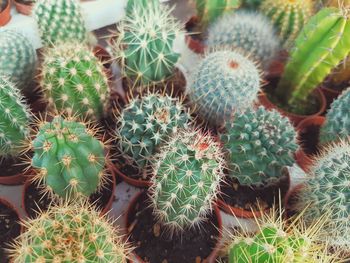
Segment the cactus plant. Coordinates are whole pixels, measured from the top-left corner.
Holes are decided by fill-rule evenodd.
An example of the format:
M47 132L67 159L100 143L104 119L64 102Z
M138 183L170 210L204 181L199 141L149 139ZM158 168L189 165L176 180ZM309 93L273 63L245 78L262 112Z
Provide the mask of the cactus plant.
M85 203L78 202L74 203L52 205L47 212L42 213L37 219L28 219L22 223L25 227L25 231L20 235L12 246L11 255L12 262L16 263L59 262L72 262L76 263L80 262L119 263L126 263L127 259L128 245L123 241L119 230L115 228L107 216L101 216L99 211Z
M163 146L155 159L154 166L154 175L152 179L153 185L151 189L151 199L153 204L155 216L166 226L175 231L182 230L200 223L211 209L218 192L218 188L223 175L223 161L221 152L217 143L209 136L195 130L182 130L177 133L167 142Z
M218 51L209 54L205 57L191 77L188 88L190 100L195 104L199 115L209 122L218 126L224 123L224 121L229 120L233 111L242 111L248 107L251 107L253 103L257 98L260 84L260 78L258 70L254 63L238 53L231 51Z
M263 14L270 18L270 19L278 30L279 35L280 39L285 47L290 47L293 42L304 25L311 16L313 12L313 0L298 0L294 1L284 0L264 0L260 8Z
M33 15L38 26L40 36L44 46L59 45L59 43L75 40L79 42L87 42L88 36L81 10L80 4L78 0L38 0L34 6L33 11Z
M45 185L44 191L68 199L80 196L84 196L88 197L102 187L106 180L104 170L105 162L105 146L101 141L94 137L94 130L88 127L83 123L75 121L73 118L63 118L59 116L55 116L51 122L44 121L39 124L39 128L32 144L34 154L31 161L31 165L38 173L31 179L40 186Z
M326 6L329 7L346 7L350 6L350 0L326 0L324 1Z
M128 0L127 3L125 10L127 15L132 15L133 10L135 5L136 4L140 5L143 8L147 8L147 5L150 4L157 4L160 2L153 0Z
M44 89L44 93L50 107L61 112L86 116L92 119L100 119L104 114L109 101L109 89L107 76L103 70L103 65L86 46L75 42L71 42L54 47L47 50L44 59L42 67L42 76L41 85Z
M29 110L19 90L9 81L4 77L0 77L0 158L11 156L17 156L23 150L24 142L29 134L29 125L31 117Z
M278 38L275 34L273 27L265 16L255 12L239 11L234 13L225 15L219 19L209 28L208 37L208 47L223 46L229 46L242 53L249 56L261 64L264 68L268 67L271 61L276 54L279 48L279 42Z
M348 56L345 60L340 63L333 71L329 77L329 81L331 85L331 89L334 85L337 86L347 82L350 84L350 56Z
M294 163L294 154L298 147L296 140L297 134L292 125L286 117L282 117L276 110L268 111L263 107L260 107L256 110L249 108L244 113L236 113L233 118L234 122L227 122L225 133L221 134L221 140L228 152L228 161L230 169L230 176L238 179L239 183L245 185L262 185L276 182L282 175L282 169L287 166L292 166Z
M28 91L28 87L31 81L33 80L36 67L36 54L34 49L29 40L22 34L16 31L8 29L0 30L0 75L8 77L10 81L16 85L20 90Z

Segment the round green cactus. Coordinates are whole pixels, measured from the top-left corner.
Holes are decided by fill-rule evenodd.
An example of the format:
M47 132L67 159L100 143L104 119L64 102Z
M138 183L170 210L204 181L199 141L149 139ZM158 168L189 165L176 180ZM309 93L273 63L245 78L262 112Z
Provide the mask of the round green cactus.
M115 263L127 263L127 258L128 246L122 241L122 237L118 230L113 226L111 221L105 216L101 216L99 212L87 204L78 202L51 206L48 211L43 213L37 219L29 219L24 222L25 231L19 236L13 246L11 257L13 263L64 262L78 263L82 262Z
M59 116L55 116L51 122L45 122L41 123L35 138L32 143L34 154L31 161L32 167L38 171L37 175L33 177L33 181L38 182L39 185L44 184L47 192L56 194L64 198L68 198L80 196L84 196L88 197L102 186L105 180L104 168L105 164L105 148L103 143L94 137L94 131L86 127L85 123L77 122L71 119L65 119Z
M42 67L42 76L41 85L44 90L45 97L48 102L50 107L60 112L87 117L91 119L98 119L102 117L109 102L109 89L107 77L103 69L103 65L85 45L73 42L60 45L56 47L48 49L44 57L44 61Z
M257 67L249 60L238 53L231 51L217 51L207 55L192 75L188 85L190 101L194 104L199 115L204 119L215 125L220 125L229 119L234 111L244 111L247 107L251 107L256 99L260 86L260 76Z
M154 212L161 222L173 230L180 230L200 223L211 209L218 192L219 184L223 176L223 161L219 146L210 136L201 134L200 131L190 130L181 130L173 136L173 138L162 147L154 163L154 168L153 185L151 191L151 196L154 208Z
M33 14L39 29L41 39L44 45L49 46L74 40L80 42L87 42L88 38L87 30L85 26L85 22L81 10L80 4L78 0L38 0L33 9Z
M141 170L152 160L153 156L156 152L158 146L166 140L172 133L176 133L180 128L186 128L190 118L189 114L181 103L176 99L172 98L167 95L153 94L151 93L142 98L136 98L129 103L122 111L118 120L119 124L115 134L119 140L119 149L122 153L124 157L130 160L136 164Z
M37 60L35 51L29 40L22 34L13 30L5 29L0 31L0 76L7 76L12 83L13 83L21 90L27 91L30 83L33 79L36 68L36 60Z
M31 117L29 109L26 104L19 90L9 81L4 77L0 77L0 157L15 156L19 154L22 150L23 143L26 139L27 135L29 135L29 125Z
M237 178L240 184L247 185L257 185L268 184L278 180L282 175L282 169L287 166L292 166L294 162L294 154L298 147L296 140L297 134L289 119L281 116L276 110L268 111L263 107L260 107L256 110L248 109L243 113L236 113L233 118L235 121L226 123L226 132L221 135L221 140L228 152L228 159L230 170L230 176Z

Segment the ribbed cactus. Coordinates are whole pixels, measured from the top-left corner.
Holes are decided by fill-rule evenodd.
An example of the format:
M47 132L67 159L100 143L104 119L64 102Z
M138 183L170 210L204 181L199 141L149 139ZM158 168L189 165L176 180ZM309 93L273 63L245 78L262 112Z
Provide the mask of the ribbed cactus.
M275 34L273 27L265 16L255 12L239 11L231 14L227 14L219 19L209 28L208 39L208 47L223 46L227 46L232 47L235 51L243 53L244 55L248 55L259 63L265 68L267 68L271 60L276 54L279 48L279 42L278 38Z
M181 31L181 27L171 14L171 10L164 6L150 2L145 9L142 5L135 5L131 12L118 26L118 36L113 47L115 56L122 69L122 75L128 78L135 82L134 87L139 84L146 85L162 81L173 74L175 65L181 54L174 52L174 41L176 37Z
M239 183L245 185L261 185L276 182L282 175L282 169L287 166L292 166L294 162L294 154L298 147L296 140L297 134L287 117L282 117L276 110L268 111L263 107L260 107L256 110L248 108L244 113L236 113L233 118L234 121L226 123L226 129L225 133L221 134L221 140L224 144L224 148L228 151L228 162L230 169L230 176L238 179Z
M335 8L324 8L311 18L300 33L295 42L295 48L287 65L276 90L276 94L281 103L295 105L295 108L299 108L298 104L305 105L309 96L312 92L338 64L348 56L350 51L350 21L348 11Z
M113 222L105 216L101 216L99 212L87 204L78 202L78 203L63 204L51 206L48 211L43 213L37 219L28 219L23 223L25 230L17 239L13 245L11 257L13 263L65 262L80 263L84 262L115 263L127 263L127 258L128 246L124 242L118 229L113 226Z
M31 119L29 109L26 104L19 90L9 81L4 77L0 77L0 158L10 156L16 156L23 150L22 147L26 138L29 133L29 124Z
M147 5L150 4L158 4L159 2L160 1L152 0L128 0L127 3L125 10L127 15L132 15L133 9L135 8L135 4L139 5L142 8L147 8Z
M34 154L31 161L32 166L37 172L36 176L31 179L39 184L44 184L46 192L52 193L68 199L77 197L78 195L88 197L99 189L105 182L105 175L104 170L105 162L105 148L103 143L94 137L94 130L90 129L83 123L74 121L73 119L65 119L59 116L55 116L51 122L43 121L40 125L35 138L32 143L32 146Z
M260 8L263 14L270 18L270 19L278 30L279 36L281 41L287 48L291 46L300 31L313 13L313 0L296 0L292 1L288 0L264 0Z
M102 63L95 57L93 52L88 47L75 42L63 44L49 49L45 53L42 68L42 74L41 85L44 89L44 93L50 107L60 112L65 112L70 114L89 117L91 119L98 119L102 117L109 102L109 91L108 80L103 68Z
M223 175L223 161L219 146L210 136L202 134L200 131L190 130L181 130L173 136L173 138L162 147L155 160L154 168L153 185L151 189L151 198L153 202L154 212L160 221L174 231L184 230L183 229L200 223L206 216L212 207L212 203L215 199L218 193L218 188Z
M77 0L37 0L37 1L33 9L33 15L37 23L41 39L45 46L57 45L69 41L75 40L79 42L87 42L88 36L81 10L80 2Z
M350 84L350 56L348 56L345 60L340 63L333 71L329 77L329 81L332 89L335 86L340 85L347 82Z
M324 1L326 6L331 7L349 7L350 5L350 0L326 0Z
M204 119L211 123L219 126L229 119L234 111L242 111L251 106L257 98L260 85L260 77L259 72L254 63L238 53L231 51L218 51L207 55L192 75L188 87L189 96L192 103L196 106L198 114Z
M13 30L5 29L0 31L0 76L7 76L11 82L15 84L20 90L28 91L28 87L34 78L34 74L36 69L36 54L34 49L29 40L22 34Z

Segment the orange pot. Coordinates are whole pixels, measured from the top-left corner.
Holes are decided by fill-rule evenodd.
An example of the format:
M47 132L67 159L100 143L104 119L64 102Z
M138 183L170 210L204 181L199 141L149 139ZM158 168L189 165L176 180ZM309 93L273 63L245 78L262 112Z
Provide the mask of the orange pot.
M24 15L29 16L31 15L34 4L23 4L19 2L16 0L14 0L14 3L16 7L16 10L20 13Z
M8 0L8 3L4 10L3 9L0 13L0 26L4 26L5 25L10 21L11 17L10 10L11 12L11 5L10 0Z
M201 54L202 54L205 52L206 46L203 42L195 38L193 38L191 34L191 33L190 33L186 35L186 42L189 48L196 53ZM188 31L192 30L190 29L196 26L194 25L197 25L199 21L197 16L192 16L186 24L185 27ZM193 33L192 34L196 34L197 33Z
M143 180L139 180L131 178L126 175L118 169L115 165L111 165L111 168L114 172L116 174L122 178L125 182L133 186L141 188L147 188L151 186L153 186L152 185L151 181Z

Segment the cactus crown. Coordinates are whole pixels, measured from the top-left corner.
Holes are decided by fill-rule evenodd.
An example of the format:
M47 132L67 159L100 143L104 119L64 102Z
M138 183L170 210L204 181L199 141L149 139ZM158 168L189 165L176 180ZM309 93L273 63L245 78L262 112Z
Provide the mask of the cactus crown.
M49 103L50 107L57 111L66 113L72 115L80 115L88 117L91 119L98 119L102 117L109 102L109 91L108 80L103 70L103 65L85 45L74 42L60 45L53 48L49 48L46 52L42 68L42 75L41 86L43 87L46 99Z
M217 51L207 55L192 75L188 86L190 100L196 107L199 115L212 124L219 126L229 119L234 111L244 111L247 107L251 107L257 97L260 86L260 76L257 68L254 63L238 53L231 51Z
M82 262L117 263L127 263L127 258L126 253L128 249L126 244L124 244L118 230L114 227L112 222L105 216L101 216L100 213L86 203L76 202L67 204L63 204L52 206L47 212L43 212L37 219L29 219L23 222L26 231L19 236L13 246L11 255L14 263L61 262L71 262L78 263Z
M223 161L219 146L210 136L202 134L200 131L190 130L181 130L172 137L160 150L154 162L154 168L153 185L151 189L151 198L154 208L154 213L163 224L172 230L177 231L199 224L205 218L207 214L212 208L212 204L218 193L219 184L223 177Z
M59 116L55 116L51 122L44 121L39 124L39 128L36 132L36 136L32 143L34 154L30 163L38 172L36 176L31 179L40 186L45 185L44 192L53 193L64 198L74 198L78 196L84 196L88 197L99 189L105 183L106 177L104 172L105 160L105 145L99 140L94 137L95 131L81 122L77 122L72 118L63 118Z

